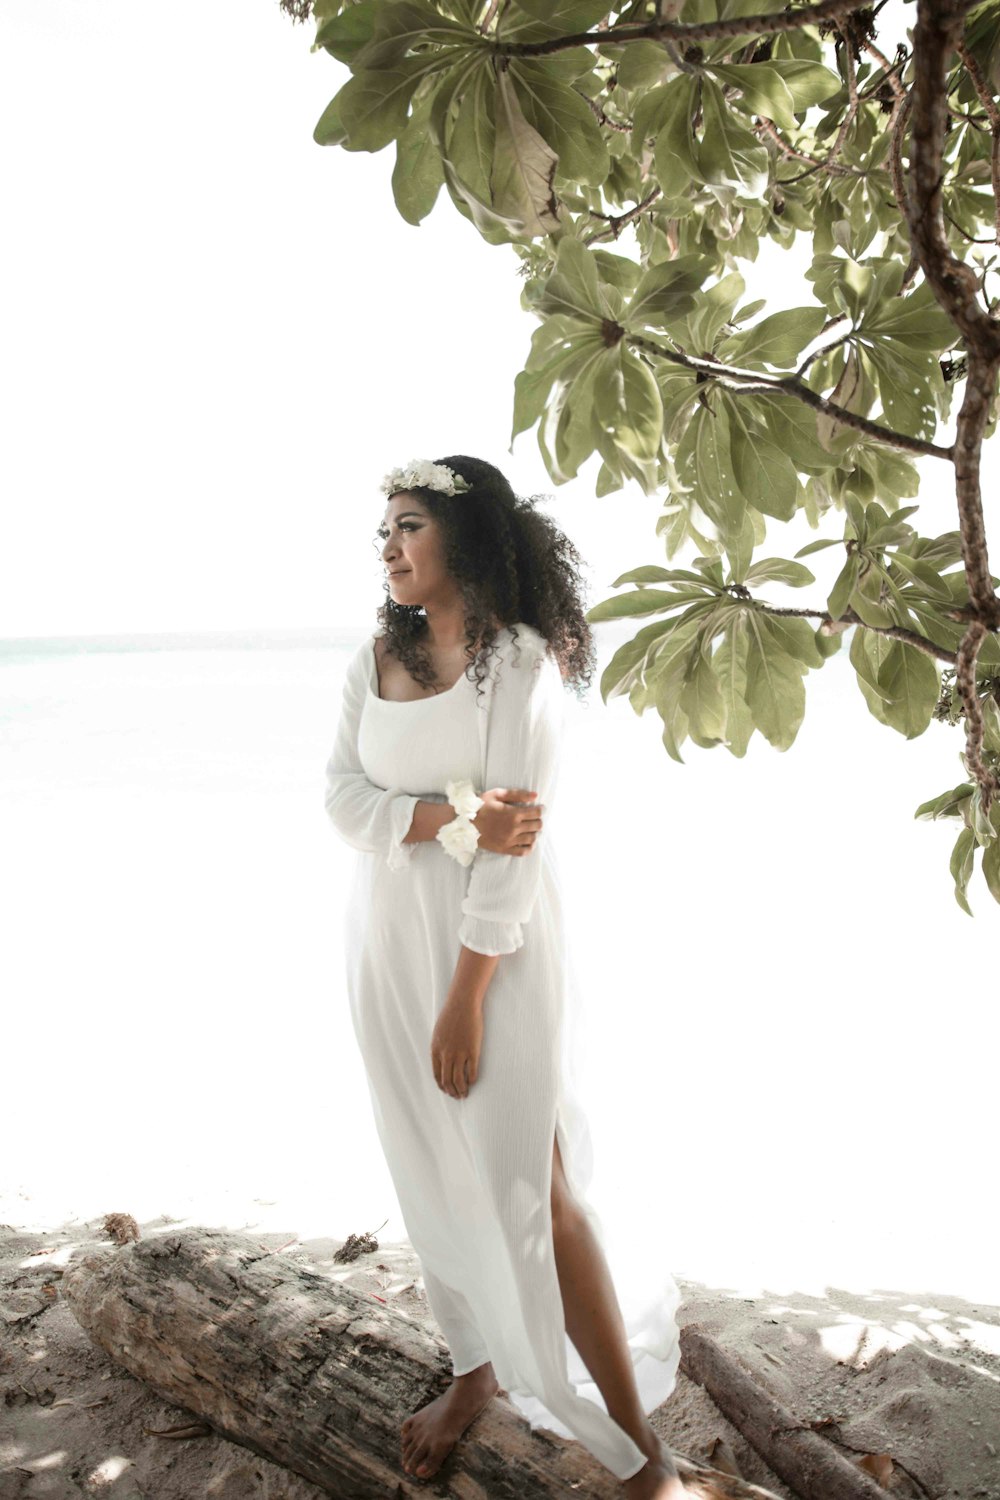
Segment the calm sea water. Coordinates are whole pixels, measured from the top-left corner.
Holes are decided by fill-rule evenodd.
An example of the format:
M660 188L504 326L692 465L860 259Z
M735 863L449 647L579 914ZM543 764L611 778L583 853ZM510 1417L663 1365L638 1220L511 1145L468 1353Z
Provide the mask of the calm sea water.
M784 755L755 744L744 762L690 748L681 767L666 759L653 715L638 721L624 700L570 702L570 736L552 819L591 1038L587 1077L598 1160L670 1208L667 1254L677 1272L718 1283L744 1275L820 1276L989 1294L998 1212L980 1185L992 1168L998 1025L993 989L958 982L965 945L992 952L999 913L982 886L972 891L974 922L954 906L946 867L953 829L913 822L914 806L959 779L956 738L937 726L910 745L871 721L849 674L838 663L810 683L810 710L796 746ZM323 772L339 716L343 669L362 629L0 642L0 881L3 1005L0 1188L43 1197L85 1217L109 1211L168 1212L191 1187L296 1201L336 1235L388 1221L386 1238L405 1237L375 1135L344 996L340 914L353 860L323 813ZM857 1233L865 1202L875 1208L876 1229ZM961 1113L941 1108L960 1089Z

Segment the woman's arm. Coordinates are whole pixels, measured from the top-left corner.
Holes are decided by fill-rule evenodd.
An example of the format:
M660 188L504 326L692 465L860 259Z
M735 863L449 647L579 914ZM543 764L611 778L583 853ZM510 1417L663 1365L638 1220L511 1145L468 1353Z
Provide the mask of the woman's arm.
M492 693L484 784L490 787L530 787L537 791L537 803L549 810L556 785L565 718L565 693L558 663L547 653L542 636L526 637L522 630L517 641L506 648ZM495 957L516 951L523 943L522 925L529 920L538 895L542 857L539 841L545 835L542 829L528 855L516 858L479 848L475 854L466 894L462 902L458 937L463 947L483 956Z
M456 816L453 807L446 801L442 803L422 799L417 801L409 831L404 835L403 843L434 840L438 831L444 824L452 821Z
M441 817L438 804L427 802L394 788L383 789L368 780L358 754L358 728L367 690L368 653L371 645L366 640L349 661L344 680L342 707L333 749L326 767L325 809L338 834L356 849L383 854L390 869L402 868L412 856L414 843L434 836L436 819ZM448 815L453 816L452 809L445 804Z

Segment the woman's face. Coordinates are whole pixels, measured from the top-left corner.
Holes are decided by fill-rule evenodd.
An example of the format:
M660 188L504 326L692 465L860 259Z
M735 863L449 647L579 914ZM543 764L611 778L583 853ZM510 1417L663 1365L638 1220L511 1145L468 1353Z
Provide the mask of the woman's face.
M438 524L416 496L404 491L394 495L388 500L382 525L377 534L383 542L382 556L389 578L390 595L396 603L412 605L444 604L453 602L457 591L454 582L444 565L441 533Z

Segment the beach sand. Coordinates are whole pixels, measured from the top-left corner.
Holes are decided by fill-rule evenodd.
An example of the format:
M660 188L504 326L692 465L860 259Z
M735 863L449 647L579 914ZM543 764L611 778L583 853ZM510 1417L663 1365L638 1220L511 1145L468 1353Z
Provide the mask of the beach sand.
M849 1455L882 1455L881 1480L890 1496L942 1500L1000 1500L1000 1309L924 1291L827 1287L825 1294L730 1290L678 1278L684 1297L679 1321L699 1324L805 1423L836 1423L824 1429ZM110 1245L100 1219L48 1224L23 1194L0 1200L0 1500L55 1500L86 1495L135 1500L319 1500L323 1493L312 1484L211 1431L181 1438L162 1435L193 1420L191 1413L163 1399L115 1364L83 1333L59 1292L65 1268L93 1247ZM247 1200L245 1221L226 1223L261 1244L382 1300L436 1332L422 1288L417 1259L408 1243L385 1244L344 1266L333 1259L342 1239L300 1239L293 1229L275 1228L258 1202ZM795 1498L723 1417L705 1391L680 1374L674 1394L652 1417L657 1431L677 1453L723 1465L727 1456L744 1478ZM205 1222L162 1217L139 1224L143 1238ZM344 1232L365 1233L369 1226L349 1225Z

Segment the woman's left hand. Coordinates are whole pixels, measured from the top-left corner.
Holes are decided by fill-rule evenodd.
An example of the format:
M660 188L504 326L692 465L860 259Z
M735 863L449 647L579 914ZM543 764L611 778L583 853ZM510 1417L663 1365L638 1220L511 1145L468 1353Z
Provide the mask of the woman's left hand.
M483 1035L483 1010L481 1000L453 995L445 1003L437 1018L431 1041L431 1058L433 1073L439 1088L453 1098L464 1098L477 1079Z

